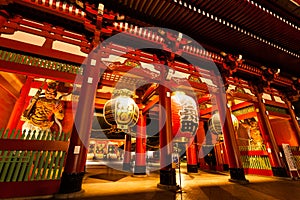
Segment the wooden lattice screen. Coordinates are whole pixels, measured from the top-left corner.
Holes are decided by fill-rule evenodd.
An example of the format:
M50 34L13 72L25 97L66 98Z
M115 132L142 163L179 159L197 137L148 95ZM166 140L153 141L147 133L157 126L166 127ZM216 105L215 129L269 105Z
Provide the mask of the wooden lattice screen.
M260 145L262 146L239 146L239 150L240 150L243 167L244 168L245 174L256 174L261 175L272 176L272 169L268 155L265 145Z
M62 133L60 134L48 132L34 132L26 134L21 134L21 131L11 131L2 129L0 132L0 198L8 198L20 196L27 196L50 195L57 193L59 189L60 180L63 169L67 151L69 144L69 134Z

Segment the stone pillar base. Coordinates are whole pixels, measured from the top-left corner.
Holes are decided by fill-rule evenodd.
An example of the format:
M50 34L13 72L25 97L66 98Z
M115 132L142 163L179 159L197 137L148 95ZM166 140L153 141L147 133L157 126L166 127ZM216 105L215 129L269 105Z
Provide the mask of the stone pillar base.
M135 166L134 171L134 175L146 175L146 166Z
M180 189L180 186L178 185L169 185L157 184L157 188L164 189L165 190L176 191Z
M175 169L171 168L172 169L164 170L160 170L160 183L158 184L157 185L158 188L175 192L179 190L180 188L180 186L176 184L176 173Z
M247 184L250 182L245 178L244 169L242 168L229 168L230 173L230 177L229 181L232 182L236 182L242 184Z
M198 173L198 166L197 165L193 165L187 164L187 172L190 173Z
M144 178L149 176L146 174L133 174L132 177L139 178Z
M175 169L171 168L172 169L164 170L160 170L160 185L171 186L176 186L176 173Z
M272 171L274 176L283 177L287 177L288 175L285 169L286 168L278 167L272 167Z
M68 174L64 172L63 172L61 180L60 188L59 193L62 194L72 193L79 192L82 190L82 182L84 174L84 172Z
M129 171L127 172L131 171L131 167L130 163L123 163L123 170L125 171Z

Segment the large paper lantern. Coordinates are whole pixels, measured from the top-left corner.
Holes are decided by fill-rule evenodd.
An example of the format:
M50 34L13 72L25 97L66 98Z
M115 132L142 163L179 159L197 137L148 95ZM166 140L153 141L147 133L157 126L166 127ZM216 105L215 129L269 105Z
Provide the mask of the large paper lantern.
M220 121L220 116L218 112L217 112L212 115L212 116L208 121L208 129L214 134L218 135L222 134L222 127ZM235 130L237 130L239 126L239 122L235 115L231 114L231 117Z
M196 103L194 99L183 92L179 91L181 92L174 92L172 96L171 97L172 119L172 129L173 137L178 138L182 137L189 138L194 136L198 128L199 119L198 108Z
M105 103L103 110L104 118L106 122L107 123L113 126L116 125L118 129L121 129L125 131L130 127L132 127L137 123L139 115L139 109L135 102L131 97L133 96L133 92L127 89L118 89L113 92L113 98Z

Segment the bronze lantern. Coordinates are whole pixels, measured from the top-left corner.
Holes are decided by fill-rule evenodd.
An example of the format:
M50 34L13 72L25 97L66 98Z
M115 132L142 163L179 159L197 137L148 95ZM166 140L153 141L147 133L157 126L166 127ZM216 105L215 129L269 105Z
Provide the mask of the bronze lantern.
M222 126L220 122L220 116L218 112L215 112L212 116L208 121L208 128L213 134L220 135L222 134ZM233 123L234 129L237 130L239 126L239 122L235 115L231 114L231 118Z
M113 93L112 99L106 102L103 109L104 119L106 122L112 126L116 126L118 130L119 129L120 129L125 132L128 132L129 128L134 126L137 123L139 115L139 109L133 98L132 98L134 94L133 92L127 89L116 89Z

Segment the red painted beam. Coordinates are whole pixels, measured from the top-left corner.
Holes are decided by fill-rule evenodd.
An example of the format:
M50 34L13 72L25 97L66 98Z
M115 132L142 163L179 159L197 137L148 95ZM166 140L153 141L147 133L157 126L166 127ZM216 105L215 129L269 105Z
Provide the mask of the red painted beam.
M205 114L210 114L212 112L212 108L210 107L211 108L207 108L203 110L200 110L200 116L207 115Z
M65 82L74 83L76 78L76 82L81 82L82 78L82 76L65 72L61 72L43 68L30 66L28 65L20 64L6 61L0 60L0 70L12 73L21 74L34 77L44 78L56 80L63 82Z
M257 98L256 97L246 93L233 92L235 93L232 93L232 96L238 99L245 100L253 102L257 102Z
M251 156L267 156L268 154L268 152L267 151L259 150L254 150L252 151L240 151L242 156L248 156L246 155Z
M81 65L84 61L85 57L72 54L56 50L51 49L47 49L43 47L38 46L26 43L8 39L0 37L0 47L2 47L28 53L42 56L47 57L53 59L57 59L61 61L64 61L79 64Z
M50 151L67 151L69 144L69 142L61 141L53 141L37 140L33 140L13 139L0 139L0 142L1 150L22 150L41 151L47 150Z
M207 94L202 97L198 99L198 104L202 104L207 102L210 101L211 98L209 94Z
M233 111L236 110L250 106L253 106L253 103L251 102L244 102L231 106L231 110Z
M97 92L96 94L96 98L103 99L111 99L112 98L112 94L108 92L104 93L105 92Z
M146 112L150 109L157 103L159 102L159 96L158 96L156 97L152 100L152 101L148 103L144 109L143 108L142 113L145 113Z
M269 115L274 116L275 116L286 119L291 119L291 116L289 114L277 113L279 112L268 111Z
M95 109L103 109L104 108L104 104L95 103Z
M250 112L248 113L236 116L238 120L242 120L247 119L254 117L258 116L257 115L257 113L255 112Z
M142 102L145 102L146 101L154 95L157 88L158 88L158 84L152 84L144 93L144 94L141 99L142 99Z
M267 100L265 100L265 104L268 105L269 105L273 106L287 109L288 108L286 104L273 101Z

